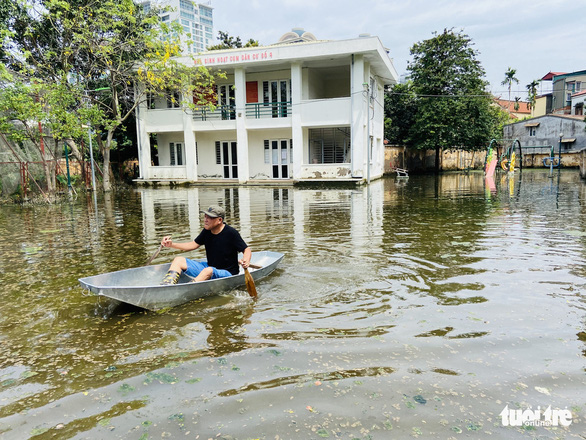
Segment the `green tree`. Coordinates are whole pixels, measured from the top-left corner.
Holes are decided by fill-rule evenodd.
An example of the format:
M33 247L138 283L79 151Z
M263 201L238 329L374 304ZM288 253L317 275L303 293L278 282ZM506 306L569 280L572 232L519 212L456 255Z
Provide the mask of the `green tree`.
M414 60L407 66L411 74L412 88L418 99L417 111L409 133L411 146L418 149L431 149L436 151L435 169L439 172L440 164L440 153L442 149L457 149L472 150L484 148L495 130L497 123L494 112L491 108L491 97L485 90L487 82L483 79L485 72L477 58L478 53L472 47L472 40L461 32L445 29L442 34L435 33L433 38L415 44L410 50Z
M412 82L404 84L397 84L391 87L385 95L384 106L385 104L385 117L384 134L391 144L396 145L408 145L410 140L409 135L410 129L414 122L417 111L417 99L412 89Z
M505 73L505 78L501 83L501 85L507 85L508 87L508 99L509 103L508 108L510 114L510 112L511 90L513 82L515 83L519 83L519 81L516 77L516 69L512 69L510 66Z
M106 192L111 189L110 166L110 152L115 144L114 135L132 116L137 106L151 94L164 95L173 100L179 100L186 106L205 105L215 77L202 66L180 64L175 57L180 54L181 25L167 26L160 21L157 8L146 12L132 0L17 0L18 13L10 25L11 34L4 42L9 66L25 83L38 84L42 91L41 96L59 94L68 98L43 104L46 113L44 121L60 120L62 125L55 124L52 134L57 138L71 141L82 138L87 131L81 127L89 122L92 126L103 158L103 187Z
M539 81L537 80L533 80L532 82L526 85L526 87L528 91L528 95L527 100L529 104L529 109L534 109L536 101L537 93L537 86L539 85Z
M210 51L216 50L231 49L246 47L258 47L260 43L256 40L250 39L243 45L241 40L239 36L235 37L229 35L228 32L218 31L218 39L220 42L220 44L210 46L206 49Z

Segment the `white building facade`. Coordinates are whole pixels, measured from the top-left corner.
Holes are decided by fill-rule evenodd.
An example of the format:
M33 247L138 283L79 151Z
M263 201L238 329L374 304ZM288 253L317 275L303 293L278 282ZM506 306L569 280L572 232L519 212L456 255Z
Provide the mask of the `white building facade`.
M311 34L305 33L294 42L284 42L270 46L207 52L196 57L196 63L227 73L227 79L218 82L218 108L214 111L193 111L183 108L169 108L165 99L138 106L137 117L140 181L187 183L191 182L262 183L269 181L347 181L364 182L381 177L384 171L384 86L396 83L398 77L386 50L377 37L366 36L342 41L316 41ZM151 155L150 136L156 134L157 158ZM182 62L193 63L192 59L184 58Z

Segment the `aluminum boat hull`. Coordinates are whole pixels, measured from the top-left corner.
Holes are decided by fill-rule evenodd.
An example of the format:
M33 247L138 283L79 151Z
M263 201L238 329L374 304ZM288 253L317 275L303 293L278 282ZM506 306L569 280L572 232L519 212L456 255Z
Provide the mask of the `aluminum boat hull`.
M239 274L223 278L194 283L190 277L182 274L177 285L158 285L170 267L170 263L146 266L106 273L79 279L81 286L98 295L143 308L154 311L179 305L200 298L232 290L245 285L245 278L242 268ZM258 269L249 268L250 273L255 281L267 276L275 269L284 257L281 253L266 251L252 253L251 263L262 267Z

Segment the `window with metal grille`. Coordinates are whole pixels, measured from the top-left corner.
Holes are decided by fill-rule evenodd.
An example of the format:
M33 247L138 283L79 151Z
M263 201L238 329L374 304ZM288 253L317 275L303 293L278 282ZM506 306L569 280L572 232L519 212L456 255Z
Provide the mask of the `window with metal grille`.
M310 163L321 163L325 164L332 163L350 163L350 127L337 127L335 128L321 128L309 130L309 159Z
M182 156L182 145L181 143L177 143L176 146L176 161L178 166L179 166L183 165Z
M221 149L221 145L220 141L216 141L215 143L216 153L216 164L220 165L222 164Z

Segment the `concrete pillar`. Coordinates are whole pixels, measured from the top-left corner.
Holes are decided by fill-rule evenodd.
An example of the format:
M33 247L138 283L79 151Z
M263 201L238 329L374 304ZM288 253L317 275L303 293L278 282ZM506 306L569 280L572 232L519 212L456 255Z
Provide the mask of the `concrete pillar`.
M303 130L301 122L301 112L302 108L301 104L302 96L302 67L300 63L293 63L291 66L291 95L292 107L291 111L292 117L292 139L293 179L298 180L301 178L301 173L303 162L303 153L305 145L305 142L303 138Z
M198 176L196 156L196 151L195 136L192 123L193 121L192 113L188 109L184 109L183 114L183 125L184 139L186 174L187 180L196 181Z
M351 68L351 107L352 111L351 120L351 140L352 144L351 165L351 171L352 177L362 178L366 177L365 163L366 159L366 108L367 102L365 88L365 66L363 55L353 55L353 60Z
M145 115L148 110L147 109L145 100L140 98L139 94L135 90L135 99L141 99L141 103L137 106L136 113L137 140L139 167L139 178L144 179L150 179L151 164L150 143L149 135L146 129Z
M235 94L236 116L237 144L238 168L238 175L239 183L247 183L250 177L248 139L248 135L246 125L246 77L244 68L237 68L235 71Z

